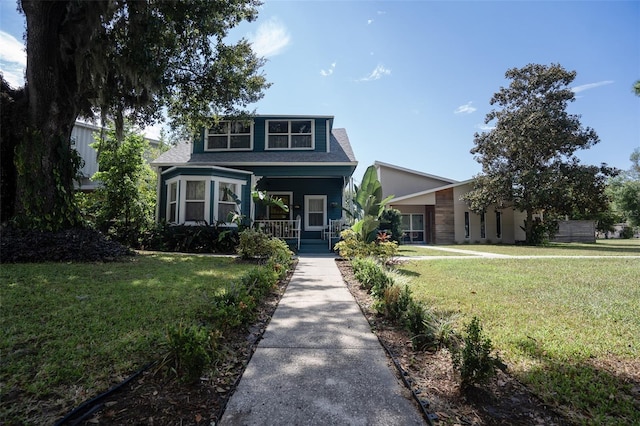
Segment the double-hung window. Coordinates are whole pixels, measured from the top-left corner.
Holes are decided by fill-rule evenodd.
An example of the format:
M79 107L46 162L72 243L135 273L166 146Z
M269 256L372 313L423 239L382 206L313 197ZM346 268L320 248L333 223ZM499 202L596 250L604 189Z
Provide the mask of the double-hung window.
M206 180L187 180L185 188L185 214L184 219L186 222L195 221L205 221L205 196Z
M230 222L230 214L237 212L237 205L233 195L237 196L238 192L237 189L238 185L234 183L224 182L218 182L218 194L217 221Z
M267 138L266 149L314 149L314 124L313 120L267 120L266 126L267 128Z
M304 195L305 209L305 230L310 231L322 231L327 223L327 199L326 195Z
M207 130L205 151L232 150L250 150L252 147L253 133L253 124L250 122L234 121L222 121Z
M167 222L172 223L176 223L178 220L177 214L178 210L178 183L179 182L175 181L168 184L168 193L167 216Z

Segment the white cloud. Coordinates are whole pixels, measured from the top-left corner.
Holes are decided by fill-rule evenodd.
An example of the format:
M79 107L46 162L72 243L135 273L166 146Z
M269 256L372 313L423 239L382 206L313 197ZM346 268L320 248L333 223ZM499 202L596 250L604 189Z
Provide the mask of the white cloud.
M0 69L6 81L12 86L17 88L24 84L24 70L26 66L26 53L23 43L6 32L0 31Z
M391 70L386 68L382 65L378 65L368 76L364 77L357 81L369 81L378 80L385 76L391 75Z
M373 19L368 19L367 22L368 26L369 25L373 23Z
M379 10L378 12L377 10L377 15L385 15L386 13L386 11L383 11Z
M486 124L482 123L484 124L477 124L475 127L480 130L483 131L490 131L495 129L497 127Z
M476 111L478 109L471 105L472 101L467 102L469 103L459 106L454 112L454 114L470 114Z
M325 77L328 76L332 75L334 71L336 66L336 62L334 62L330 65L329 69L325 70L324 69L320 71L320 74Z
M268 57L280 54L289 44L291 40L290 36L285 26L276 18L271 18L271 19L261 24L258 28L255 34L251 33L247 36L252 45L254 52L260 57Z
M586 84L574 87L571 89L574 93L578 93L583 91L602 86L614 83L614 81L608 80L604 81L594 83Z

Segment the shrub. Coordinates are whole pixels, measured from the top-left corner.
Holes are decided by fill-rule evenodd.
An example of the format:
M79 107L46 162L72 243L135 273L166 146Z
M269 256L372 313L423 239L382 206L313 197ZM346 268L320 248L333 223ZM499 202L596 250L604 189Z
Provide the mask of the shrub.
M408 305L404 319L405 328L411 333L411 340L413 349L419 351L430 349L436 347L437 343L433 323L433 317L430 311L424 307L421 303L411 299Z
M387 287L384 291L383 301L384 300L383 306L385 315L392 320L398 323L401 323L412 300L410 287L406 285L399 286L395 284Z
M214 360L216 355L215 351L219 340L222 335L218 332L214 332L202 326L187 326L180 322L178 325L168 326L166 336L169 353L165 359L164 366L171 360L173 364L173 371L185 381L191 382L197 380L202 374L205 368Z
M193 226L179 225L175 225L164 223L158 223L154 228L147 231L141 241L141 249L174 252L201 253L233 253L238 245L239 241L238 233L235 228L221 227L214 225L199 225Z
M253 318L256 301L254 296L249 293L249 290L243 282L237 282L233 281L224 286L223 291L215 295L210 301L209 313L205 313L206 319L210 321L219 329L226 330L238 327Z
M265 259L271 255L274 246L271 242L271 237L266 234L265 233L255 229L246 229L240 233L239 245L237 250L239 255L244 259Z
M270 267L258 267L248 270L240 279L242 285L246 288L249 295L261 298L268 294L273 289L277 283L279 276L277 271Z
M391 240L396 243L400 244L402 237L403 233L402 226L402 215L400 211L396 209L390 208L392 209L387 209L382 213L381 218L380 230L388 230L391 235Z
M478 318L474 316L465 329L466 334L463 339L463 344L462 349L456 349L452 351L454 369L458 371L460 375L462 388L465 389L477 384L482 384L487 382L489 378L495 374L495 370L498 360L491 355L492 345L490 338L484 336L481 324Z
M370 291L373 296L379 299L383 298L384 291L386 287L392 284L392 282L382 266L374 259L370 257L365 258L357 258L352 261L352 264L355 278L360 282L362 287Z
M634 232L633 227L627 226L626 226L622 228L619 234L621 239L630 239L634 237Z

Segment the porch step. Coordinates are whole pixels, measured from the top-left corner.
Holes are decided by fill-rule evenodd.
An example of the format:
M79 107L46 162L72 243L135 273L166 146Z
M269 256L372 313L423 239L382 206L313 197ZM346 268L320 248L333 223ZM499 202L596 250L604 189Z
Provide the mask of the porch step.
M314 253L329 253L328 241L321 239L300 239L300 248L297 253L307 253L305 254Z

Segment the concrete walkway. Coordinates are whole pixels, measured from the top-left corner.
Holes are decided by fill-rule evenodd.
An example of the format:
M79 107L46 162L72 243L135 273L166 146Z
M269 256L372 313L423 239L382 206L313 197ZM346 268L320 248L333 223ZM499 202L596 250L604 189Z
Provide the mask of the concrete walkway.
M227 407L219 425L421 425L426 424L410 396L397 377L391 363L345 284L332 256L309 256L301 257L290 282L272 318Z

